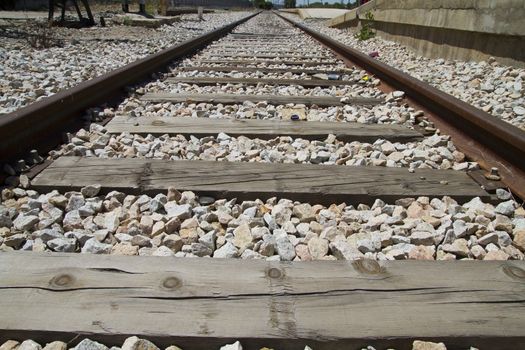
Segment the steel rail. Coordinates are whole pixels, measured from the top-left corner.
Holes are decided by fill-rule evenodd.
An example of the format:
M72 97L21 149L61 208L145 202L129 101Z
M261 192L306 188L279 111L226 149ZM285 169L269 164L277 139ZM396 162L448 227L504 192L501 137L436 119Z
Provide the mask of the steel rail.
M478 162L482 168L489 170L493 167L497 167L504 183L518 196L525 200L525 132L518 128L491 115L397 69L390 66L346 45L293 20L274 12L278 16L306 33L336 53L372 74L393 88L404 91L409 100L431 112L429 118L443 133L451 136L456 146L471 159Z
M138 83L149 77L153 73L163 69L173 61L193 53L228 33L238 25L245 22L259 13L257 12L229 24L177 45L165 49L119 68L60 92L0 117L0 161L5 162L12 161L25 155L28 150L35 149L43 152L48 151L60 143L64 131L79 123L80 118L87 108L99 105L122 93L125 86Z

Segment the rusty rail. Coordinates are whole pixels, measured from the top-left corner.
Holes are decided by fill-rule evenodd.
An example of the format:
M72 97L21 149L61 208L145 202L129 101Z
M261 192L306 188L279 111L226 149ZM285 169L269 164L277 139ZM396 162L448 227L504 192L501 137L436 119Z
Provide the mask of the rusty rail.
M31 149L37 149L43 152L52 149L60 142L64 131L72 128L79 123L80 117L86 109L106 102L113 96L117 96L122 93L125 86L141 82L152 73L160 71L171 62L193 53L226 34L238 25L248 20L259 13L254 13L239 20L202 35L156 53L90 80L81 83L73 87L31 104L7 115L0 117L0 162L7 162L23 156Z
M443 133L451 136L456 146L471 159L478 162L482 168L488 170L492 167L497 167L504 183L517 195L525 200L525 132L518 128L495 117L432 86L344 44L277 13L275 14L314 38L341 56L374 75L393 88L404 91L409 100L431 112L429 118Z

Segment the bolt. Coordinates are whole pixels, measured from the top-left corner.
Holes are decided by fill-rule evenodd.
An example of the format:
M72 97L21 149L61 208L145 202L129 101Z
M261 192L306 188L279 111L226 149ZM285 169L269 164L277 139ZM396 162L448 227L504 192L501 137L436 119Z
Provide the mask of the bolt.
M25 160L21 159L16 162L15 169L18 172L23 172L29 169L29 168L26 164Z
M39 155L37 150L34 149L29 152L29 156L26 158L26 162L29 164L38 164L42 162L43 160L43 158Z
M490 173L486 174L485 175L486 178L493 181L497 181L501 180L501 178L499 174L499 169L496 167L492 167L490 171Z

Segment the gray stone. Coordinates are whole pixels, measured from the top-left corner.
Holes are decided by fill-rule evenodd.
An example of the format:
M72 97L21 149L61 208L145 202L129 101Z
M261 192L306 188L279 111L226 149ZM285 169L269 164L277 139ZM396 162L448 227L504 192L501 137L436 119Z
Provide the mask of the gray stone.
M12 340L8 340L1 344L0 346L0 350L16 350L20 343L18 341Z
M83 227L82 222L82 218L81 218L78 210L72 210L74 211L67 212L63 220L63 225L65 230L71 230L78 229Z
M309 222L315 220L315 215L310 204L306 203L302 203L304 204L295 205L293 208L293 215L298 218L301 222Z
M13 225L16 230L24 231L32 229L39 221L39 220L38 216L30 215L27 216L22 214L19 214L13 222Z
M84 245L81 250L82 253L105 254L109 254L111 252L112 246L111 244L107 244L99 242L96 238L93 237L86 241Z
M214 258L236 258L239 256L239 252L237 248L230 242L226 242L225 244L214 252L213 255Z
M80 244L82 247L85 243L86 242L94 236L90 233L85 231L79 230L77 231L70 231L64 234L65 238L75 238ZM50 239L57 238L61 238L59 237L54 237Z
M246 249L241 255L241 259L263 259L266 257L250 249Z
M272 241L264 241L260 244L259 249L259 253L264 256L269 257L274 255L275 251L275 242L274 240Z
M515 208L515 203L513 200L502 202L497 205L494 212L504 215L508 216L512 216L514 212Z
M415 245L408 243L398 243L383 249L383 252L388 258L398 260L402 259L406 259L411 251L416 247Z
M414 231L410 236L410 243L414 244L415 245L426 245L426 246L435 244L434 243L434 236L432 233L423 231Z
M62 233L55 229L45 229L37 231L36 231L32 234L33 238L37 238L41 239L44 243L48 242L49 240L56 239L64 238L64 236Z
M25 251L33 251L34 241L32 240L26 240L23 245L20 249L20 250Z
M498 244L500 247L504 247L508 246L512 244L512 239L508 233L503 231L496 231L496 233L498 236Z
M477 242L479 245L484 246L489 245L487 244L492 243L497 244L498 242L499 237L497 233L493 232L485 235L478 239Z
M101 187L101 185L99 184L92 184L94 185L89 185L82 188L81 189L80 191L81 193L84 197L89 198L97 196L100 191Z
M381 244L380 240L369 238L365 238L367 239L358 239L356 243L357 249L362 253L373 253L378 251L381 250Z
M9 228L12 227L13 224L11 218L9 216L5 215L0 215L0 227L5 227Z
M525 108L520 106L516 106L513 108L513 112L516 113L516 114L522 116L520 115L525 115Z
M393 97L398 98L400 98L404 97L405 93L406 92L400 91L393 91L392 93Z
M26 235L22 233L13 235L4 238L4 242L3 244L9 247L15 248L16 249L22 246L27 239Z
M216 233L213 229L212 231L208 232L204 235L200 237L198 241L202 244L206 246L212 250L212 251L215 250L216 245L215 243L216 237Z
M272 215L270 213L266 213L263 215L263 219L266 224L267 225L269 230L272 231L274 230L278 227L276 222Z
M69 199L66 207L66 211L71 212L69 211L77 210L85 204L85 200L83 196L80 194L76 193L71 195Z
M456 220L453 222L453 226L454 236L457 238L461 238L466 236L467 234L467 227L465 221L461 220Z
M233 243L239 250L242 253L245 249L253 247L253 237L249 226L247 223L243 223L237 227L233 232L234 236Z
M111 232L115 232L117 229L120 223L118 210L114 210L114 211L106 213L104 219L104 226L107 230Z
M193 254L200 257L206 256L210 256L213 252L213 250L208 246L204 244L200 243L192 243L191 246L191 250L192 254Z
M151 241L148 237L141 235L136 235L132 237L131 242L132 245L140 247L151 247L152 245Z
M75 347L72 349L79 350L108 350L108 347L104 345L86 338L86 339L83 340Z
M176 254L171 249L165 246L160 246L151 253L152 256L173 256ZM144 247L139 249L139 256L143 254L140 254L140 251L144 249L152 249L154 248Z
M469 253L467 242L465 239L457 239L451 244L444 244L441 249L445 252L453 254L459 257L467 257Z
M179 236L175 234L171 234L166 236L163 240L163 244L168 247L175 252L179 252L184 244L184 243L180 236Z
M292 261L296 255L295 250L293 245L290 241L287 234L284 230L275 230L274 235L276 244L275 247L277 253L281 258L282 260L287 261Z
M236 342L232 344L228 344L221 347L220 350L243 350L243 348L240 342L238 341L236 341Z
M168 202L164 207L167 213L167 215L170 219L173 218L177 218L182 221L187 219L191 217L192 211L192 207L190 204L186 204L178 205L176 203L172 202Z
M67 344L61 341L53 341L53 342L46 344L43 350L66 350L67 348Z
M42 349L41 345L32 340L24 340L19 346L17 350L40 350Z
M156 345L149 341L144 339L141 339L135 336L126 339L123 344L121 349L124 350L159 350L159 349Z
M75 252L76 248L76 239L60 238L54 238L56 239L52 239L47 242L47 246L54 251L59 252Z
M309 252L313 259L320 259L325 256L327 255L329 248L329 244L327 240L321 238L315 237L314 237L309 240L307 244Z
M272 209L271 214L277 224L282 226L285 222L290 220L292 215L292 210L288 207L283 204L276 204Z
M329 244L330 249L332 253L337 259L342 260L357 260L363 258L364 256L358 249L350 245L346 240L342 239L337 239Z
M94 232L93 231L93 235L99 242L103 242L105 241L109 234L109 230L105 229L101 229Z
M447 350L447 349L444 343L439 343L424 341L415 340L413 343L412 350Z
M500 200L506 201L511 199L512 198L512 194L508 191L504 189L500 188L499 187L496 191L497 198Z

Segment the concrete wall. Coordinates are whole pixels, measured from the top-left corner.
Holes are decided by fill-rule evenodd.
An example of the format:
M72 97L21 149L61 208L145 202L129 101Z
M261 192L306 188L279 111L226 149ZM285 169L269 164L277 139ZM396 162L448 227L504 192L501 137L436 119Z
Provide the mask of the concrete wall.
M302 19L307 19L311 18L320 19L331 19L341 17L350 10L342 9L320 8L287 8L278 10L282 12L292 13L298 15Z
M330 21L331 26L340 28L357 26L368 10L374 14L374 26L381 37L398 42L413 48L420 54L430 57L441 57L449 59L474 60L485 60L491 56L496 57L502 63L525 67L525 0L373 0L363 6Z

